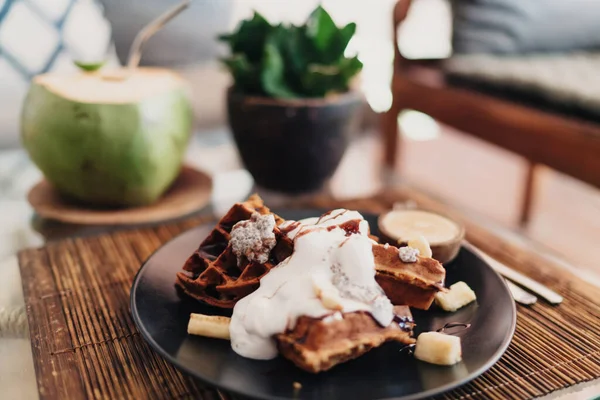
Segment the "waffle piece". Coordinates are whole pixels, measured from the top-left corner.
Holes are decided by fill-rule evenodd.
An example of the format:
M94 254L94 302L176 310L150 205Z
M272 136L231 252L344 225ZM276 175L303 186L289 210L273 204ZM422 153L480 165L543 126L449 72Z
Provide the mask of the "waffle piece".
M373 250L376 272L376 280L382 288L392 303L396 305L406 305L420 309L428 310L433 301L436 293L444 289L445 270L441 263L432 258L418 257L416 263L405 263L400 260L398 248L389 245L373 244Z
M384 328L377 323L369 313L363 311L344 314L337 313L323 318L300 317L293 329L275 336L279 352L299 367L309 372L315 373L327 370L343 362L356 358L388 341L395 341L410 345L416 341L411 337L414 324L409 308L405 306L397 306L393 308L396 315L393 323L389 326Z
M246 202L235 204L219 222L195 252L187 260L182 271L177 274L176 285L187 295L210 305L223 308L232 308L237 301L255 290L259 287L259 280L272 268L291 254L293 249L293 243L278 227L284 220L273 213L276 223L274 230L276 244L270 252L267 263L250 262L243 256L239 261L232 249L230 232L235 224L240 221L249 220L254 212L264 215L271 213L259 196L253 195Z

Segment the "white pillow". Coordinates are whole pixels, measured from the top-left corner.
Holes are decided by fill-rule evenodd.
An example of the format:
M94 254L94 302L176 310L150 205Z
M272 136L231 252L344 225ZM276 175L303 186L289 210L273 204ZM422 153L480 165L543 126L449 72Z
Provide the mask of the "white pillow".
M503 53L512 54L538 52L557 52L586 49L600 48L600 1L596 0L452 0L453 18L453 48L455 53Z

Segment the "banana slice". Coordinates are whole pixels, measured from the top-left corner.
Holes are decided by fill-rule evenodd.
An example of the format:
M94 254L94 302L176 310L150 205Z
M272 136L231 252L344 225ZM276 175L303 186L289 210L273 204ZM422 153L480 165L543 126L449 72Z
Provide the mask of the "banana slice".
M420 235L408 241L407 246L420 250L419 251L420 256L430 258L432 257L432 251L429 243L427 239L422 235Z
M341 297L337 288L330 284L319 283L318 279L315 276L313 279L313 288L317 297L325 308L336 311L340 311L343 309Z
M188 325L188 334L196 335L220 339L229 340L230 336L229 328L230 322L230 318L221 316L217 316L198 314L191 313Z
M476 300L476 296L473 290L464 282L460 281L450 286L449 290L445 292L438 292L435 296L435 303L446 311L453 312Z
M462 352L460 338L456 336L452 336L437 332L426 332L420 334L417 339L414 355L419 360L434 364L451 366L462 360Z

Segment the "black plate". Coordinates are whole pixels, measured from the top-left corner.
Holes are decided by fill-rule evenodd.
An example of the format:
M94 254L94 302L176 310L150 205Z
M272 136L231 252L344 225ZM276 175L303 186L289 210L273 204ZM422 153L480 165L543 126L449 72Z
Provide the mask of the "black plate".
M134 280L131 292L131 307L134 320L141 334L157 352L178 368L203 381L231 392L251 397L269 399L294 397L293 382L301 382L300 398L317 399L363 399L380 398L413 399L435 395L470 381L491 367L507 349L515 329L516 313L514 303L502 278L478 257L463 248L456 259L447 266L447 285L463 280L477 293L478 301L454 313L446 313L433 308L426 312L413 311L417 326L415 334L440 328L449 322L470 323L471 328L458 333L462 341L463 361L452 367L435 366L416 360L396 343L388 343L355 360L340 365L327 372L315 375L304 372L282 357L269 361L260 361L243 358L232 350L228 341L190 336L186 332L189 313L222 314L219 310L179 296L174 285L175 275L187 258L211 230L212 226L204 225L183 233L156 251L144 264ZM280 212L286 219L298 219L321 214L318 210ZM377 233L376 215L363 214L370 223L373 234Z

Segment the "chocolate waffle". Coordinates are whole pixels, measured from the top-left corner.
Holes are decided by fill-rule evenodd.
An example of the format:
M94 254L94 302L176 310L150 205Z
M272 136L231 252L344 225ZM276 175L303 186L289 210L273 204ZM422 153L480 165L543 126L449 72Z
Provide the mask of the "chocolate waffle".
M398 248L389 245L373 244L373 250L376 272L376 280L392 303L396 305L406 305L420 309L427 310L432 303L437 292L444 289L445 270L441 263L432 258L422 257L417 257L417 263L405 263L400 260Z
M299 367L309 372L315 373L327 370L339 364L358 357L388 341L395 341L410 345L416 341L411 337L414 324L409 308L405 306L394 306L395 320L389 327L381 327L369 313L361 311L343 314L338 313L322 318L300 317L294 328L275 337L279 352Z
M199 247L187 260L182 271L177 274L176 285L186 294L209 305L225 308L232 308L237 301L255 290L259 287L259 280L272 268L289 256L293 250L293 243L278 227L284 220L273 213L276 224L274 231L276 243L269 253L268 260L264 263L249 260L245 257L238 258L234 253L230 242L232 228L237 222L249 220L255 212L261 215L272 214L259 196L253 195L245 202L235 204L219 222Z
M277 225L274 229L276 244L270 253L267 263L251 262L244 258L239 264L230 244L232 227L238 222L250 219L254 212L263 215L272 214L259 196L253 195L245 203L236 203L219 222L195 252L187 260L182 271L177 274L177 286L186 294L209 305L225 308L232 308L238 300L251 293L259 287L259 280L271 269L290 255L293 250L293 243L285 233L289 231L289 227L280 230L279 226L286 221L273 213ZM437 291L442 290L445 277L445 270L439 262L430 258L419 257L417 263L404 263L399 259L397 247L374 244L373 249L377 273L376 279L394 305L407 305L422 309L428 309Z

